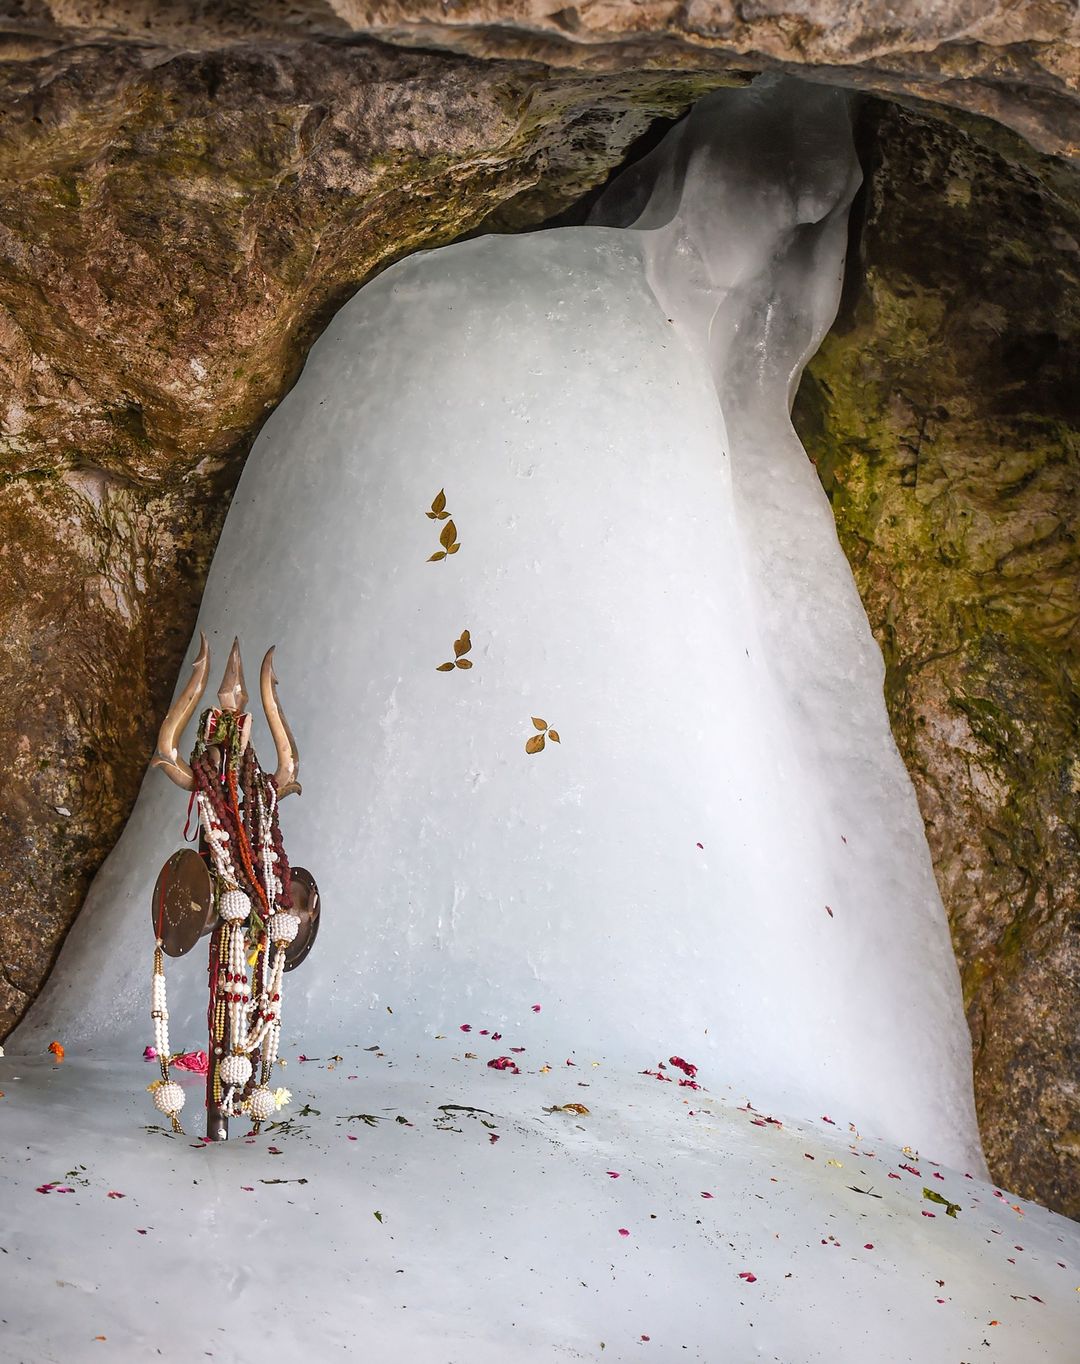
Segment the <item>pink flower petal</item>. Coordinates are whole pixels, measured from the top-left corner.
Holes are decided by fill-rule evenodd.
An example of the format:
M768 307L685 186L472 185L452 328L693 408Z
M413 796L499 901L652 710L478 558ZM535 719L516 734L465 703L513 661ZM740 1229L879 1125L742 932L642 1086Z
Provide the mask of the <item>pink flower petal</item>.
M702 1199L707 1199L711 1200L715 1196L710 1192L702 1191L700 1195Z
M112 1190L107 1192L107 1197L110 1199L121 1199L127 1196L123 1192Z
M541 1004L534 1004L530 1007L532 1008L532 1012L537 1013L541 1012Z
M618 1228L618 1234L623 1237L629 1237L630 1233L629 1229L623 1228Z
M209 1068L209 1059L206 1051L195 1051L179 1055L172 1063L176 1068L201 1075L206 1075Z
M611 1170L605 1171L609 1177L613 1179L616 1179L620 1177L620 1173Z
M144 1048L143 1059L147 1061L151 1061L157 1059L157 1053L154 1047L148 1045Z
M749 1283L752 1283L756 1282L756 1275L750 1272L740 1272L738 1277L743 1280Z

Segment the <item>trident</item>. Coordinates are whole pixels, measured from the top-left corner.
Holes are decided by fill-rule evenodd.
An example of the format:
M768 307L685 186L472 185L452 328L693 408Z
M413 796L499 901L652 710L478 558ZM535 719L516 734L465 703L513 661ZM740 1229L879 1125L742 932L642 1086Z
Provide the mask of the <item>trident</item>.
M250 1115L255 1131L277 1106L268 1084L280 1036L281 976L305 960L317 935L321 905L317 885L307 870L288 867L277 824L277 803L287 795L301 792L297 746L278 699L273 647L264 655L259 690L278 759L273 777L262 771L250 741L252 723L238 639L234 639L217 697L219 704L204 711L190 763L181 758L177 743L204 696L211 658L205 634L200 631L200 646L189 681L164 718L151 765L159 768L199 806L199 850L188 848L171 855L159 875L151 904L156 948L152 1013L162 1079L152 1086L155 1105L181 1131L178 1119L184 1091L170 1079L163 956L182 957L204 936L209 935L209 1039L206 1089L207 1137L213 1141L228 1139L228 1117L242 1111Z

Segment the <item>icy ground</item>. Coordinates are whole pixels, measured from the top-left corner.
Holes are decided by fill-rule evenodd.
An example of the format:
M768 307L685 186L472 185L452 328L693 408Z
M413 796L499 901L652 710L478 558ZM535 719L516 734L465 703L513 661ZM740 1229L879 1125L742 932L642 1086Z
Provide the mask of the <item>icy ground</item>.
M595 1065L587 1048L572 1057L534 1052L527 1022L495 1044L478 1035L479 1015L465 1036L456 1017L416 1055L350 1042L333 1058L291 1061L283 1078L294 1090L290 1119L255 1142L208 1146L155 1128L142 1091L154 1067L2 1062L6 1178L0 1236L0 1358L20 1364L70 1364L74 1361L321 1361L356 1358L382 1364L543 1364L572 1360L809 1364L1063 1364L1076 1358L1080 1241L1076 1225L922 1157L856 1138L837 1113L796 1124L744 1105L742 1096L707 1093ZM485 1061L523 1043L520 1075L488 1069ZM954 1217L924 1189L959 1207ZM584 1104L585 1114L546 1110Z
M1075 1360L1077 1228L984 1185L958 976L914 794L891 737L882 697L882 665L819 483L787 420L792 388L836 311L856 168L845 99L822 88L767 82L707 99L651 159L603 198L595 226L459 244L387 270L338 313L254 447L228 516L199 616L215 651L211 691L237 632L253 675L263 649L276 642L282 700L299 740L304 794L281 807L285 845L323 889L323 928L311 958L287 980L283 1014L294 1057L280 1079L295 1091L286 1130L213 1150L159 1133L136 1059L149 1039L150 893L161 862L179 845L186 801L153 771L42 996L0 1063L2 1359L231 1360L358 1358L422 1364L598 1359L981 1362ZM206 1045L203 949L168 967L173 1045ZM468 629L472 668L439 671ZM55 1071L40 1058L55 1038L69 1055ZM671 1057L701 1066L696 1088ZM432 561L447 532L461 550ZM427 515L442 491L450 520ZM522 1073L486 1066L505 1054ZM184 1115L199 1132L197 1094Z

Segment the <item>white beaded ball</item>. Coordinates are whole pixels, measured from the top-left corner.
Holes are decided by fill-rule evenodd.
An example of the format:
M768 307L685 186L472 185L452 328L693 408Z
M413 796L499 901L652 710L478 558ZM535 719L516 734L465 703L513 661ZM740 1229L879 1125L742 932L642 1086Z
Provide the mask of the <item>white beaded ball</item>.
M153 1091L153 1099L156 1109L163 1114L169 1116L179 1113L183 1108L185 1101L185 1093L179 1084L170 1081L160 1085Z
M247 894L238 888L224 892L221 896L219 903L219 913L222 919L228 922L238 922L247 918L250 912L250 900Z
M267 929L270 940L276 944L280 942L289 943L295 940L299 930L300 924L299 916L291 913L276 913L269 918Z
M257 1121L264 1121L277 1110L273 1094L267 1086L259 1086L253 1090L250 1096L249 1109L252 1118Z
M227 1086L243 1087L250 1078L252 1073L252 1064L248 1057L240 1054L230 1054L221 1061L219 1071L221 1082Z

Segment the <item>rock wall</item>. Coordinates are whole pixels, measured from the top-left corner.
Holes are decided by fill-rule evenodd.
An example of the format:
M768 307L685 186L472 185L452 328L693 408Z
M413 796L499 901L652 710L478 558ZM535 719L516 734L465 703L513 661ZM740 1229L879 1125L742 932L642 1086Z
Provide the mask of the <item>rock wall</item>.
M916 781L965 984L984 1137L997 1179L1056 1207L1080 1212L1076 1078L1078 757L1075 372L1077 260L1077 18L1071 3L944 5L900 19L889 5L588 3L570 9L523 0L359 4L343 0L237 0L227 5L0 0L0 613L6 646L0 657L0 1037L31 1001L133 801L184 646L232 489L258 426L293 381L312 338L339 303L391 260L475 230L516 230L553 217L601 182L656 119L677 116L703 91L772 67L901 99L905 107L875 101L863 129L869 180L860 258L844 315L803 384L795 419L833 500L839 530L888 663L888 699L898 742Z
M1049 168L998 129L972 124L968 132L880 103L868 111L864 133L869 172L863 229L845 311L808 370L793 418L832 500L837 526L887 665L886 693L895 736L916 786L960 965L975 1054L976 1097L987 1158L997 1181L1076 1216L1080 1213L1080 1038L1076 1025L1080 964L1080 557L1077 544L1080 478L1080 215Z

